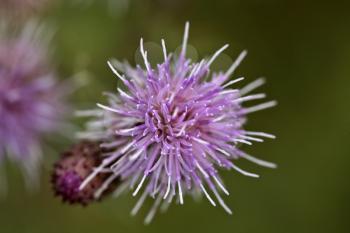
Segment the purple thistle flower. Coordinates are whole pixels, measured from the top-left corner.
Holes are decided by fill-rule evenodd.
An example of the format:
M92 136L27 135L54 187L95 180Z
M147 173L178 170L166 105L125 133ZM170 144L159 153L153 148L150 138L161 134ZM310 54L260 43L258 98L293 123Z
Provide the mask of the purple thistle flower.
M133 197L141 193L139 200L132 211L132 215L136 214L148 196L155 199L154 204L145 219L145 223L150 223L161 203L165 210L175 197L178 203L184 204L184 194L204 194L212 205L216 206L215 197L220 205L230 214L232 213L221 197L220 192L229 194L218 173L218 168L233 169L247 176L258 177L258 175L246 171L238 167L234 160L243 158L263 166L274 168L275 164L258 159L247 154L238 147L241 143L251 145L253 141L262 142L261 137L276 138L272 135L260 132L248 131L243 128L247 114L274 106L276 102L272 101L256 105L252 107L242 107L243 102L264 98L266 94L257 94L245 95L264 83L264 79L259 79L240 90L230 87L244 78L240 78L229 81L231 76L246 55L246 51L242 52L230 68L224 73L212 74L209 67L214 61L229 45L224 45L211 58L202 60L198 63L193 63L185 58L189 27L187 22L181 53L177 59L172 54L168 54L163 40L164 63L158 64L156 69L152 68L147 57L147 52L143 48L143 39L140 43L140 50L146 67L145 71L139 66L135 69L126 64L115 62L115 66L107 62L114 74L123 82L127 90L118 89L118 94L106 93L109 101L108 105L97 104L100 109L77 112L82 116L95 116L94 120L88 123L87 131L80 134L80 137L105 141L100 146L104 148L113 149L102 162L81 185L81 190L100 172L108 170L114 172L101 189L108 187L115 177L120 179L122 183L115 192L120 193L126 189L131 189ZM126 74L121 75L117 70L118 69Z
M43 40L43 27L32 22L25 25L21 32L11 37L9 34L0 36L0 147L0 162L5 156L17 163L23 168L28 186L31 187L38 181L38 166L42 157L41 146L41 141L44 135L56 132L62 127L62 121L66 108L63 101L64 94L67 94L67 89L58 84L55 73L51 68L48 62L47 45L47 41ZM48 38L49 34L47 32L44 38Z

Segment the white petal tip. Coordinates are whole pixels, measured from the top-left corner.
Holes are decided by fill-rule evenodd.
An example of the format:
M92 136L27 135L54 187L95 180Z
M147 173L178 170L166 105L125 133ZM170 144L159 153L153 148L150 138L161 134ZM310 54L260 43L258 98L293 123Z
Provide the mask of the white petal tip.
M233 213L231 209L225 209L225 212L230 215L233 215Z

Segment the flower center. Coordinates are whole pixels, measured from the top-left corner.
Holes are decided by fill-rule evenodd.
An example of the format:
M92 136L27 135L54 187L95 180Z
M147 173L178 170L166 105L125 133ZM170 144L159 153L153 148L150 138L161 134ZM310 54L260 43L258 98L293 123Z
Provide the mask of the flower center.
M195 115L186 107L181 107L173 105L168 106L167 104L163 103L162 104L155 106L150 107L150 108L146 114L145 125L147 126L147 130L154 133L154 139L158 142L165 140L170 141L176 138L186 138L190 137L189 132L192 132L195 128L195 123L197 119Z

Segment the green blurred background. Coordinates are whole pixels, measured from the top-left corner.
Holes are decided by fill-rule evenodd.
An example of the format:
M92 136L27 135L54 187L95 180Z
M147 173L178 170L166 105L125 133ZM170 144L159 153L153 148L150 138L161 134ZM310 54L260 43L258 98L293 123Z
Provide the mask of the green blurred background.
M241 50L248 49L249 54L235 75L244 75L249 82L262 75L266 77L268 82L262 89L272 99L278 100L279 104L276 108L250 115L247 128L275 133L278 139L244 148L250 153L264 159L276 162L280 166L275 170L268 170L240 160L239 166L261 174L261 178L257 180L232 172L222 172L225 181L232 194L224 199L235 211L231 217L219 207L214 208L204 198L199 204L186 196L184 206L172 205L167 213L157 215L151 225L143 226L143 219L152 202L148 201L136 217L130 217L130 211L136 200L129 195L95 204L86 208L64 205L53 196L49 182L50 165L61 148L71 144L68 140L57 143L52 151L47 153L40 189L37 193L27 193L20 172L11 165L7 165L9 184L8 196L0 201L0 233L33 233L162 232L211 232L260 233L349 232L350 206L349 196L350 128L350 3L343 1L248 0L213 1L209 0L128 0L128 8L118 9L118 4L113 8L107 6L106 1L97 0L90 5L73 3L67 0L55 5L41 15L42 20L56 27L56 35L53 42L55 63L62 77L67 77L85 70L84 78L89 82L76 92L73 101L77 109L91 106L98 101L102 101L101 92L105 90L113 91L116 87L116 80L105 64L108 58L128 59L133 65L138 58L135 54L141 36L148 42L158 43L162 37L166 40L169 51L175 50L181 43L184 25L187 20L191 22L190 38L189 42L199 57L207 56L227 42L230 46L217 68L227 68L227 62L235 58Z

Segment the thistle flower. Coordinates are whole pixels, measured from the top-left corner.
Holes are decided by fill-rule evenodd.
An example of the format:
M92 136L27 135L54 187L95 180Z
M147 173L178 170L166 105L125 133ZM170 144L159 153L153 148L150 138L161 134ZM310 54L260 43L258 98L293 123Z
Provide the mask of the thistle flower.
M72 146L71 149L63 153L60 159L55 163L52 179L53 188L57 196L61 196L63 201L72 204L76 204L87 205L95 200L94 195L95 191L101 187L106 179L109 177L109 173L101 173L97 176L81 191L78 190L83 181L93 170L97 166L101 163L103 150L102 152L98 142L82 141ZM117 178L109 188L103 192L104 197L117 186L118 181Z
M62 121L66 108L63 99L66 93L67 89L58 84L55 73L50 66L48 60L47 46L48 41L43 40L44 28L32 22L25 25L21 32L13 36L3 33L0 37L0 111L1 115L0 122L0 161L6 157L18 163L25 173L27 183L30 188L36 185L38 170L38 166L42 157L41 146L41 141L44 135L57 132L62 126ZM45 33L45 39L49 37L49 34Z
M208 59L204 59L197 63L193 63L185 58L189 27L188 22L186 25L181 53L177 58L167 53L164 39L162 43L164 55L164 63L158 64L156 69L151 67L147 57L147 53L143 48L143 40L140 41L140 50L145 64L145 71L139 66L135 69L127 65L115 62L115 67L110 61L108 64L113 72L122 82L127 87L125 91L118 87L118 94L107 93L108 105L97 104L100 109L78 112L82 116L96 116L93 120L88 123L87 131L80 134L79 137L103 140L101 147L113 150L79 187L83 189L97 175L106 169L114 172L102 188L106 188L113 179L118 177L122 184L115 192L119 193L128 188L132 190L132 196L142 193L131 214L136 214L147 197L153 197L155 201L145 220L146 224L151 221L161 203L165 210L175 197L178 203L184 204L184 194L203 194L213 206L217 206L214 198L229 214L233 213L221 198L220 193L229 194L218 173L218 168L233 169L242 174L253 177L259 176L237 167L235 160L243 158L263 166L274 168L275 165L248 155L239 148L240 143L251 145L253 141L262 142L261 137L275 138L273 135L261 132L248 131L244 129L247 114L274 106L276 102L272 101L245 108L241 103L264 98L266 94L257 94L245 95L262 84L265 80L259 79L241 89L229 88L244 78L239 78L228 81L246 54L246 50L242 52L233 64L225 73L221 72L216 74L210 73L210 66L221 52L226 49L228 45L223 46ZM117 69L125 73L125 75L120 74Z

